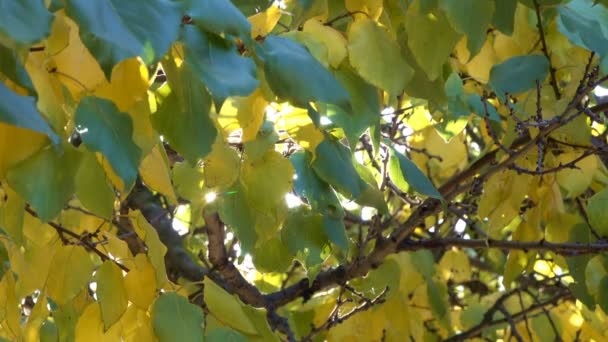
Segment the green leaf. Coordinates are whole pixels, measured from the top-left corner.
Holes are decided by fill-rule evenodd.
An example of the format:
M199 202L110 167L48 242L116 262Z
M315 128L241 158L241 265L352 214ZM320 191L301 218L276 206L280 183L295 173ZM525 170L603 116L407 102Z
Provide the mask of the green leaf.
M114 204L115 194L110 184L102 167L98 162L94 153L85 153L78 169L75 179L75 187L76 195L85 208L98 215L104 218L110 219L114 209Z
M537 80L542 83L545 79L548 73L550 65L545 56L539 55L523 55L512 57L501 63L493 66L490 72L490 78L489 83L498 94L502 95L505 93L514 94L527 91L536 87Z
M386 30L378 25L370 19L365 18L363 19L357 19L351 26L348 33L348 45L349 57L351 64L364 79L370 83L385 90L391 95L396 96L402 94L404 87L414 75L414 71L411 66L407 63L401 54L399 46Z
M600 65L604 73L608 73L608 8L601 6L594 6L590 0L574 0L563 6L558 6L558 29L563 34L574 44L595 52L601 57Z
M36 106L36 102L34 97L22 96L15 93L7 87L0 81L0 121L11 125L36 131L47 135L53 143L57 144L60 142L60 138L51 128L45 119L39 113Z
M389 177L401 191L408 191L410 185L415 191L416 191L424 195L439 199L443 199L443 197L424 173L410 160L402 154L391 148L391 156L389 160Z
M204 86L192 73L186 65L178 69L172 60L164 60L168 63L163 63L167 74L170 93L160 100L159 110L152 117L152 122L155 129L162 134L172 147L189 161L194 164L198 160L208 155L217 136L217 130L210 116L210 112L212 100ZM164 95L159 93L160 97Z
M238 332L227 328L219 327L210 331L206 336L205 341L210 342L247 342L248 340L247 338Z
M180 341L185 342L191 341L196 342L204 341L204 314L200 308L188 302L188 300L174 292L161 294L152 306L151 313L154 331L160 342Z
M448 97L448 115L451 117L456 116L454 117L466 116L470 115L471 111L468 107L466 95L465 97L462 81L456 72L453 72L450 76L445 83L445 92Z
M568 265L568 270L574 279L574 283L570 284L570 289L576 298L585 304L588 308L593 309L595 302L588 289L587 288L587 276L585 272L587 265L591 259L591 255L579 255L566 257L566 261ZM568 240L570 242L576 242L585 244L590 242L590 230L588 225L584 223L580 223L575 225L571 228Z
M452 29L445 15L439 11L435 11L430 15L420 15L417 10L418 2L415 2L407 12L405 22L405 26L408 37L407 43L418 64L426 74L429 80L433 81L441 76L443 65L447 60L459 40L461 35Z
M501 122L502 120L498 112L494 106L490 103L486 101L485 106L480 95L476 94L470 94L466 97L466 101L469 108L469 111L474 113L478 116L482 118L487 118L493 121L497 122Z
M377 89L355 73L355 71L344 63L339 69L335 71L334 75L347 90L351 96L350 101L352 111L346 111L336 106L328 106L327 115L331 121L343 128L352 148L357 143L361 134L373 124L380 120L380 102Z
M323 226L328 237L334 243L344 251L348 251L348 242L343 219L344 215L344 211L340 202L336 194L332 188L315 174L310 165L312 157L311 153L302 152L298 152L291 155L290 160L295 168L296 176L294 183L294 190L296 194L307 199L313 211L323 215Z
M182 32L182 40L184 44L185 59L191 69L208 88L214 97L221 98L232 96L247 96L256 89L259 83L256 77L256 67L252 59L240 56L233 44L229 43L221 37L206 33L199 30L191 25L186 25Z
M251 30L251 25L245 16L234 6L230 0L207 0L203 1L197 0L183 0L187 15L192 18L194 24L206 31L218 34L226 33L232 35L241 37L243 39L249 38Z
M501 0L499 1L495 1L495 9L492 21L492 26L493 26L504 34L509 36L512 35L514 26L514 17L517 6L518 0Z
M244 252L249 252L254 250L258 237L255 229L256 221L255 213L249 205L245 192L242 185L238 184L229 190L219 198L218 208L218 212L223 222L229 226L241 243L241 247Z
M21 0L17 1L11 0L0 0L0 35L6 35L19 45L30 45L39 41L47 37L50 33L53 16L47 9L43 0Z
M608 235L608 210L605 209L608 208L608 188L606 188L591 197L588 202L587 212L588 214L590 223L592 226L600 235L604 236Z
M98 60L108 80L110 78L113 67L121 61L136 56L141 57L146 64L151 64L161 59L169 49L171 45L178 37L182 13L181 7L177 2L166 0L136 0L132 1L110 0L100 0L92 2L87 0L67 0L65 9L67 13L79 26L80 38L91 53Z
M112 260L106 260L96 272L94 279L97 283L96 296L100 306L102 319L106 330L110 328L114 323L118 321L127 308L128 302L128 298L123 279L122 271Z
M31 93L35 92L32 81L21 60L17 51L4 46L5 45L0 44L0 74L2 74L15 83L27 89Z
M307 103L317 101L339 105L348 109L349 95L342 85L335 79L333 75L318 62L308 51L304 46L287 38L270 35L265 38L263 49L265 59L264 64L265 75L271 89L278 97L292 101L295 106L306 108Z
M281 231L281 239L287 246L291 253L302 255L305 261L306 266L308 267L320 264L324 260L321 256L323 249L329 242L323 228L321 215L315 214L305 207L302 206L290 211Z
M127 190L135 181L137 177L141 151L132 139L133 125L131 118L127 113L120 112L114 103L105 99L89 96L81 100L76 111L74 120L76 125L81 132L81 137L84 144L89 150L102 153L106 157L113 169L123 181Z
M347 197L353 199L358 198L368 186L360 177L354 167L352 161L352 156L350 150L339 142L332 138L327 137L316 147L316 157L312 163L312 167L316 174L323 180L331 185L338 191Z
M262 272L286 272L293 260L293 256L282 241L277 237L261 242L258 246L256 246L252 254L254 264L256 268Z
M46 147L9 170L7 174L7 179L10 186L33 207L42 221L49 221L58 215L67 201L74 194L74 181L81 155L69 145L65 145L62 152L53 147Z
M604 276L601 280L599 284L599 288L597 290L597 303L605 313L606 312L608 311L608 276Z
M491 22L494 11L494 1L488 0L462 0L458 1L442 0L440 6L444 10L451 25L454 28L460 33L466 34L467 38L467 46L472 58L480 51L486 39L487 30Z

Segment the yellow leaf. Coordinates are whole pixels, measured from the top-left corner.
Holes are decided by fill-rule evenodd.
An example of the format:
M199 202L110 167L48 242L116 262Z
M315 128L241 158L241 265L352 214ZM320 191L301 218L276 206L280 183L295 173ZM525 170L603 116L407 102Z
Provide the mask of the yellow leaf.
M471 271L469 259L466 253L461 250L449 250L443 255L441 260L439 264L441 275L445 281L450 279L457 283L465 282L470 279L471 275Z
M247 97L232 97L226 100L220 111L218 118L219 123L227 136L241 127L242 133L241 141L246 142L255 139L260 128L263 122L264 116L268 103L264 98L261 88L259 88Z
M164 148L159 142L152 150L142 161L139 167L139 171L144 183L151 189L159 192L168 198L171 204L177 204L177 197L174 190L169 173L169 167Z
M0 122L0 179L4 179L7 170L19 162L27 158L39 150L49 142L46 136L27 129L20 128L3 123Z
M135 263L135 259L132 254L126 241L122 240L113 232L103 231L102 233L107 242L106 244L100 245L99 249L106 254L111 254L116 261L122 264L129 269L136 267Z
M37 99L37 107L43 115L47 117L54 128L58 129L66 129L69 133L74 128L72 124L68 124L69 120L69 116L73 111L67 103L62 82L56 72L56 65L51 57L60 52L59 47L55 48L54 45L58 45L64 48L67 46L67 37L70 31L61 29L59 33L56 32L63 21L62 17L57 17L54 23L51 35L49 38L45 51L29 53L25 67L31 79L36 91ZM63 41L63 43L57 43L58 40Z
M10 271L5 273L0 283L0 328L0 335L3 335L11 340L17 341L22 334L20 323L19 303L15 293L15 281L12 273Z
M295 140L298 145L314 154L316 147L323 141L324 136L321 130L314 125L308 114L307 110L300 108L289 107L285 110L280 112L281 118L277 124L277 128L285 130L289 136Z
M382 12L383 8L383 0L345 0L345 6L348 11L352 13L353 12L359 11L367 13L372 19L377 20L380 16Z
M248 199L251 206L265 213L271 213L279 207L285 204L285 195L292 188L294 169L289 159L284 158L280 153L270 150L262 157L255 160L246 160L242 169L241 180L246 190Z
M167 247L160 241L158 234L154 227L153 228L140 211L130 211L129 216L139 237L143 239L148 249L147 253L151 263L155 269L157 287L161 288L167 281L167 278L164 257L167 251Z
M106 331L116 322L126 310L128 302L127 293L124 284L122 271L112 260L106 260L96 272L95 277L97 284L96 293L101 312L103 322Z
M75 328L75 341L104 341L104 331L103 322L101 318L101 312L98 303L91 303L86 308L79 318Z
M466 65L467 70L470 75L477 80L483 83L487 83L489 80L490 71L497 61L496 59L491 36L485 42L481 49L479 53L470 60Z
M241 307L241 303L234 295L230 295L211 280L205 276L204 283L204 297L208 308L217 319L238 330L246 334L257 335L258 333L255 327Z
M143 254L138 254L135 259L136 268L132 268L128 274L126 275L124 280L129 299L133 304L142 309L146 310L154 300L156 296L156 285L155 270L151 263L148 260L147 256Z
M213 188L216 192L224 190L231 186L238 178L240 169L240 158L236 151L228 146L222 140L217 140L214 144L211 152L204 160L204 166L205 186L208 188Z
M271 32L281 18L281 9L277 6L273 5L263 12L258 13L249 17L248 19L252 26L251 31L251 35L253 39L259 36L265 36Z
M128 342L151 341L157 341L152 325L150 317L146 311L140 309L136 306L130 306L115 326L120 326L120 335L121 339Z
M99 64L82 42L79 35L79 28L77 24L64 14L64 12L59 12L55 17L55 19L51 36L56 35L62 36L66 34L65 31L69 29L69 41L66 47L63 39L51 39L49 42L49 50L57 53L51 56L55 71L54 73L63 84L70 92L75 99L79 99L87 93L107 83L107 81Z
M130 58L119 63L113 69L110 83L102 84L95 92L96 95L110 100L114 102L120 111L127 112L136 103L147 99L147 92L149 81L148 69L138 58Z
M598 160L596 156L592 155L583 159L576 163L576 169L567 168L559 171L556 176L559 185L565 192L565 198L573 198L578 196L584 192L590 186L597 168L598 168ZM557 156L556 164L566 164L581 156L581 152L571 150L563 153Z
M347 55L347 42L344 36L340 32L329 26L324 25L319 21L315 19L310 19L304 23L303 32L309 33L323 43L327 49L327 60L332 67L337 68Z

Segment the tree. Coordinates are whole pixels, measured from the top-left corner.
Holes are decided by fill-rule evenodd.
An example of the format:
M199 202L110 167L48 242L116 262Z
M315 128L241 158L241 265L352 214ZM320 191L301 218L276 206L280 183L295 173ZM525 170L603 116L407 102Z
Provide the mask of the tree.
M608 317L608 192L606 104L594 95L608 80L608 2L604 0L358 0L247 0L96 0L0 0L0 336L3 340L50 341L91 340L167 341L380 340L604 340Z

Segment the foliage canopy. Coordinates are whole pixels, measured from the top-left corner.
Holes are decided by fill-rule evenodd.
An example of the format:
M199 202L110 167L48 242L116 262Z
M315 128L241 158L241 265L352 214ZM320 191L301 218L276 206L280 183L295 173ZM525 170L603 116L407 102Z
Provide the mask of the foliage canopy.
M608 1L604 0L149 0L0 0L0 325L0 339L29 341L114 340L136 341L415 340L607 340L608 307L608 192L606 102L595 94L608 80Z

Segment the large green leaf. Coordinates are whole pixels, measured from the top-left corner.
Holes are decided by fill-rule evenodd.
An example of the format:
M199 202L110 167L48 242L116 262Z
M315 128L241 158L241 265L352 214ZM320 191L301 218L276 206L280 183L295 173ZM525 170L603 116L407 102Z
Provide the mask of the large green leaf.
M271 90L279 97L291 101L294 105L305 108L309 102L317 101L335 104L349 108L349 95L342 85L338 82L330 72L326 69L310 54L306 48L298 43L287 38L270 35L265 40L263 47L265 61L264 65L265 75Z
M133 0L129 1L115 0L99 0L95 1L83 0L67 0L65 9L67 13L79 26L81 39L92 54L96 57L108 79L109 79L114 65L127 58L138 56L147 64L160 60L168 50L171 45L178 37L180 24L182 16L181 6L176 2L168 0Z
M420 15L417 10L418 2L414 2L406 14L405 26L408 38L407 43L418 64L426 74L431 82L441 76L443 65L447 60L461 36L451 27L445 15L441 12L437 10L433 11L433 16L427 15Z
M12 39L16 44L30 45L43 39L49 35L53 16L47 9L43 0L0 0L0 36L5 35Z
M603 72L608 73L608 8L600 5L593 5L592 0L574 0L563 6L559 6L558 10L559 14L558 19L558 29L574 44L588 49L595 52L602 57L601 66Z
M256 89L259 83L256 77L256 67L252 59L240 56L233 45L219 36L203 32L190 25L183 28L182 36L185 52L185 58L191 69L208 88L215 98L225 98L229 96L247 96Z
M352 65L363 78L370 83L385 90L394 96L401 94L406 84L414 76L414 71L411 66L407 63L401 54L399 46L386 30L378 25L372 20L366 18L364 19L358 19L352 24L348 33L348 44L349 58Z
M403 191L407 191L410 186L416 191L424 195L440 199L444 199L442 196L433 184L419 168L410 160L402 154L391 148L391 154L389 162L389 176L398 188Z
M17 51L4 46L5 45L0 44L0 73L9 78L10 80L34 93L34 89L32 81L19 57L19 55Z
M169 143L172 147L189 161L194 164L198 159L203 158L210 153L218 131L210 117L210 111L212 102L211 97L201 82L195 77L188 67L183 65L178 69L170 60L163 64L167 74L170 94L158 94L165 97L161 101L158 111L152 117L152 122L154 127Z
M456 1L446 0L442 0L440 7L444 10L451 25L459 32L467 35L467 46L471 56L475 56L481 49L486 39L487 30L491 22L494 11L494 1L490 0L462 0Z
M154 331L160 342L180 341L185 342L197 342L204 341L204 314L200 308L188 302L188 300L174 292L161 294L152 306L151 313Z
M338 191L347 197L353 199L358 198L368 186L360 177L353 165L352 160L352 156L350 150L339 142L327 136L316 148L316 157L312 163L312 167L315 172L321 179L330 184Z
M550 65L545 56L539 55L524 55L512 57L501 63L493 66L490 72L490 78L489 83L497 93L501 94L508 93L512 94L519 93L535 88L537 81L543 82L548 74Z
M80 129L83 143L89 150L102 153L109 162L113 169L122 180L127 190L135 182L138 172L141 150L132 140L133 126L131 118L128 114L120 112L113 102L105 99L89 96L81 100L75 114L75 124Z
M0 82L0 121L19 127L36 131L47 135L56 144L60 142L60 137L54 132L46 121L39 113L36 107L36 100L32 97L18 95Z
M251 25L245 16L234 6L230 0L207 0L203 1L197 0L183 0L187 13L192 19L194 24L207 31L219 34L225 33L236 36L240 36L242 39L249 38L251 29Z
M10 186L33 207L42 221L49 221L59 214L67 201L74 192L74 180L78 167L80 156L71 146L66 144L61 152L50 146L43 149L9 170L7 174L7 179Z

